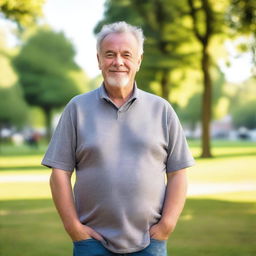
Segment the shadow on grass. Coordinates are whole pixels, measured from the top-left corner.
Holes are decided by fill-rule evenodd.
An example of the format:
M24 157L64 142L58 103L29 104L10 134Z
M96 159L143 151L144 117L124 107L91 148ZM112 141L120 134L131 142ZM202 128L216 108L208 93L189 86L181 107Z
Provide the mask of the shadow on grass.
M229 152L225 152L227 153L218 153L214 154L213 152L213 157L207 159L214 159L212 160L216 159L225 158L240 157L251 156L256 156L256 152L231 152L233 153ZM194 158L198 160L199 159L203 159L199 156L195 156Z
M211 139L211 146L215 148L215 147L219 148L223 148L230 147L235 148L233 147L240 148L242 147L247 148L255 148L256 143L255 141L245 140L227 140L223 139L221 140L215 139ZM196 139L194 140L188 139L188 142L191 147L200 147L202 142L200 141L202 140Z
M223 256L251 256L256 255L255 241L256 239L256 224L255 220L256 208L255 203L248 203L203 199L188 199L187 203L176 229L169 239L168 245L169 255L190 256ZM50 199L38 200L21 200L1 201L1 216L0 214L1 234L0 245L2 249L2 255L15 256L36 256L40 255L53 256L68 256L72 255L72 244L66 234L58 217L52 202Z

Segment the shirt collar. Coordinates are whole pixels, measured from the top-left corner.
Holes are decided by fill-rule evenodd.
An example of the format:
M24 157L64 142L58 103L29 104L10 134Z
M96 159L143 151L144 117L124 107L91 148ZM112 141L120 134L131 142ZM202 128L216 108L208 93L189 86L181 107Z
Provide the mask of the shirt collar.
M103 99L107 100L111 100L108 95L104 85L104 84L103 82L99 88L99 90L100 98ZM136 82L134 82L134 86L132 95L131 96L128 100L130 102L132 100L138 99L139 97L139 88L138 90Z

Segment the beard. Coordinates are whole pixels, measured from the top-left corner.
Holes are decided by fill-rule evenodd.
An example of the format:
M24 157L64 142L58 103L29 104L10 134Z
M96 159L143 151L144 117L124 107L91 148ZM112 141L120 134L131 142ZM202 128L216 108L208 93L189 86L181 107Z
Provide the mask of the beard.
M106 79L107 83L111 86L116 87L123 87L127 86L129 82L129 78L128 76L122 77L116 77L108 76Z

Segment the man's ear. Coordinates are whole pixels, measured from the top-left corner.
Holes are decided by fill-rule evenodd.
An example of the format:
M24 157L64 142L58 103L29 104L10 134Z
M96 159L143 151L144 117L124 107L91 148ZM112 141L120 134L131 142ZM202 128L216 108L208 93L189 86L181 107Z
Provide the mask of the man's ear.
M101 71L101 69L100 59L98 54L98 52L97 54L98 66Z
M138 62L138 66L137 71L139 71L143 58L143 54L139 57Z

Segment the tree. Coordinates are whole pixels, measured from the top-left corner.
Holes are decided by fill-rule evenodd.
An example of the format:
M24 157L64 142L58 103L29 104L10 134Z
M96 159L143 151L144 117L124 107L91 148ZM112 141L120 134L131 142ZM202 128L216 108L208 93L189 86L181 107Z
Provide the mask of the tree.
M183 107L179 107L178 110L179 115L182 121L188 125L191 130L195 130L197 123L198 125L201 121L202 105L202 93L201 91L193 94L188 101L188 103ZM227 99L227 95L226 94L223 90L225 84L224 75L217 66L211 68L211 72L213 79L213 93L212 102L213 112L213 116L214 120L219 118L218 107L219 103L222 103L224 98ZM226 109L222 110L222 112L226 110ZM222 100L222 102L219 101Z
M209 70L210 66L209 47L211 38L215 32L212 22L216 24L213 10L207 0L194 1L190 0L186 1L160 0L147 1L131 0L133 12L138 11L142 20L142 26L146 34L149 38L145 44L145 48L151 49L151 53L145 56L144 60L149 59L148 63L150 63L161 81L161 95L168 100L170 91L170 80L171 72L176 68L180 69L189 64L193 65L190 60L193 52L198 50L191 40L192 31L195 37L201 44L201 67L203 74L204 88L202 110L203 108L202 121L202 157L207 157L211 156L210 147L210 137L211 103L212 84ZM192 47L192 51L182 52L184 43L190 43ZM108 1L109 7L116 6L114 1ZM192 26L189 26L188 17L192 18ZM106 15L110 13L109 10L104 14ZM197 6L194 5L197 1ZM107 21L110 21L108 16ZM200 18L205 16L205 19ZM127 11L125 17L127 17Z
M174 70L184 68L185 66L192 65L192 58L193 54L190 47L189 51L185 51L183 45L191 42L189 35L188 37L189 32L184 25L183 15L181 15L183 9L183 1L161 1L163 0L145 1L131 0L134 9L137 9L139 14L143 18L144 24L144 29L149 42L146 41L145 48L148 52L145 56L145 63L144 67L147 69L154 70L159 80L161 87L161 96L166 99L169 100L171 90L174 86L174 82L172 78L172 74Z
M243 46L243 49L247 51L251 50L253 57L253 63L255 67L256 65L256 1L254 0L231 0L230 6L228 10L227 19L227 23L229 26L231 30L231 35L247 35L251 36L250 40L247 40L247 44ZM256 76L256 74L253 75Z
M147 39L145 45L145 49L151 53L144 56L144 66L142 67L151 71L144 77L149 78L155 77L155 81L160 81L162 96L168 99L172 88L174 88L173 77L173 72L178 69L181 70L185 67L198 69L198 64L202 74L203 95L202 98L202 157L211 157L210 132L210 124L212 119L213 89L212 75L210 69L214 63L214 59L211 53L213 41L217 38L224 38L229 35L230 29L227 23L227 16L230 10L236 16L234 9L232 11L231 2L235 6L235 2L240 2L239 7L246 17L243 28L247 31L249 27L255 29L255 11L248 10L248 8L256 9L254 0L228 0L224 1L200 0L182 0L178 1L170 0L154 0L150 1L134 0L119 1L111 0L106 2L106 8L105 17L102 23L106 23L118 20L125 20L135 25L139 25L144 29ZM129 17L136 17L135 12L139 15L141 23L137 24L138 18L129 20ZM138 74L139 77L144 75L144 72ZM118 16L118 13L123 13L123 16ZM118 6L117 2L123 4ZM133 13L130 16L130 9ZM112 20L113 16L116 19Z
M75 51L70 41L66 39L63 33L58 33L42 27L38 32L26 41L22 47L18 55L13 59L13 63L19 75L19 79L24 91L24 95L27 102L32 105L41 107L45 114L46 118L47 135L49 139L51 135L51 114L53 109L62 107L74 96L80 92L73 79L69 76L69 72L76 70L78 70L78 68L74 61Z
M42 7L45 1L46 0L1 0L0 3L0 14L1 14L6 18L10 20L15 21L20 27L27 26L35 22L37 18L37 17L42 16Z
M0 87L0 110L1 108L0 115L0 130L5 127L14 127L12 126L21 127L26 121L26 120L28 113L28 108L23 98L22 91L19 85L17 84L15 85L10 86L12 87Z
M241 105L245 102L256 100L256 91L255 80L254 78L250 78L247 80L240 84L230 85L235 88L235 92L232 98L232 101L231 108L235 108L236 106Z
M186 123L189 127L190 130L193 131L195 130L197 124L200 122L201 118L201 100L202 96L201 93L196 93L190 98L186 106L182 108L178 108L178 112L180 119L181 117L182 122Z
M210 136L210 124L212 116L212 81L210 73L210 54L209 49L211 41L213 36L216 32L215 28L216 24L216 15L213 9L211 2L208 0L202 0L198 1L188 0L189 11L192 21L192 29L196 38L201 46L201 67L203 75L203 83L204 91L203 89L202 112L202 150L201 157L211 157Z
M12 55L7 48L3 39L0 45L0 107L0 131L4 127L8 127L19 126L23 125L26 119L28 112L28 108L23 96L22 88L20 86L17 82L17 76L14 71L11 65L11 61ZM0 34L4 40L5 36L0 30Z
M204 88L202 110L202 152L201 157L211 157L210 138L210 123L212 116L212 80L210 72L210 67L212 64L212 60L210 50L211 43L214 37L224 35L228 36L233 35L249 34L253 35L252 45L252 50L255 55L255 42L256 28L255 24L256 10L256 2L253 0L236 0L217 2L209 0L186 0L190 9L189 13L192 20L192 27L195 37L201 46L201 67L203 75L203 84Z
M175 84L172 78L172 72L177 69L181 69L192 64L192 58L193 54L190 50L186 51L182 47L184 43L189 44L190 40L188 36L188 30L185 28L180 11L182 4L176 1L166 1L158 0L148 1L132 0L128 1L121 0L117 1L113 0L111 1L107 1L104 17L98 24L95 29L95 33L99 31L103 24L110 23L119 20L124 20L134 25L142 27L146 36L145 47L145 52L141 70L137 76L137 81L143 81L139 84L146 90L151 92L150 83L155 82L160 84L160 90L157 92L164 98L169 100L170 93Z

